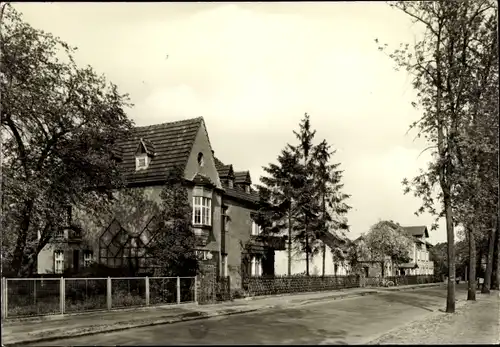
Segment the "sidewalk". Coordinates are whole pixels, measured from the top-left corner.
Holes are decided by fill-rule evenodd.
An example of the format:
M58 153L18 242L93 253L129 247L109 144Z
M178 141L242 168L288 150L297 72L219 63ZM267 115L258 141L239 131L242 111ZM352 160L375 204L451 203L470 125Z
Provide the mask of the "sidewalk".
M426 320L414 322L401 329L390 332L375 340L368 344L411 344L415 345L424 344L449 344L456 345L479 344L487 344L498 345L500 342L500 293L493 291L489 294L477 294L476 301L466 301L463 305L457 306L456 310L454 314L449 314L442 312L436 312Z
M439 286L443 284L433 284L384 288L357 288L334 291L275 296L257 297L237 300L217 304L207 305L188 304L130 309L117 311L105 311L86 313L75 315L64 315L37 317L24 319L8 320L2 324L2 341L4 345L22 344L53 340L62 338L80 336L127 329L139 327L173 323L177 322L250 312L273 308L295 307L326 300L335 300L365 295L371 295L390 290L401 290L431 286Z

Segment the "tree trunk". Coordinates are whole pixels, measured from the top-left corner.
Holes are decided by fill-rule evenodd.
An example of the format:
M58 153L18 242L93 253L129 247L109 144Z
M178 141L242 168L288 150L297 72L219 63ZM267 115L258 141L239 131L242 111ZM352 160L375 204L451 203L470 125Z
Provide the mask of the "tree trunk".
M491 287L492 290L497 290L499 289L498 272L500 270L498 266L499 248L498 250L499 244L499 237L498 222L498 218L497 220L496 229L494 241L493 262L492 266Z
M326 246L324 242L323 241L322 250L322 274L323 278L325 276L326 258Z
M443 192L445 196L444 201L446 208L446 217L448 257L448 279L447 292L446 313L455 313L455 260L454 237L454 228L453 224L451 203L450 198L449 191Z
M481 293L488 293L490 292L492 272L494 245L495 240L496 236L496 220L494 227L493 225L489 233L488 249L487 260L487 266L484 280L484 284L481 290Z
M306 276L309 276L309 238L307 234L307 232L305 237L306 247Z
M482 245L481 246L482 240L480 240L479 245L476 245L476 250L479 249L478 256L476 260L476 274L477 276L481 276L482 274L482 260L484 256L484 251Z
M289 209L288 216L288 276L291 276L292 272L292 224L291 209Z
M496 286L495 289L500 290L500 232L499 228L500 224L500 215L497 215L497 224L496 239L496 243L497 249L496 247L497 260L496 258L497 269L495 279ZM497 210L500 211L500 209Z
M476 300L476 251L475 238L472 229L469 229L468 232L469 259L468 274L468 289L467 300L474 301Z

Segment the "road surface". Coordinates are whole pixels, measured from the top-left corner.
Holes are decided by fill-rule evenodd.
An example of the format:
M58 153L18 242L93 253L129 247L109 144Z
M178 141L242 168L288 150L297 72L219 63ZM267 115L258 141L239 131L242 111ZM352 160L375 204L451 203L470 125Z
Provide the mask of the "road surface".
M387 292L379 294L326 302L320 302L289 309L275 309L240 315L224 316L203 320L141 328L34 344L39 346L110 345L212 344L364 344L395 328L401 327L415 320L423 319L437 309L443 309L445 305L446 289L441 287L394 292ZM457 286L457 299L466 299L466 292L464 286Z

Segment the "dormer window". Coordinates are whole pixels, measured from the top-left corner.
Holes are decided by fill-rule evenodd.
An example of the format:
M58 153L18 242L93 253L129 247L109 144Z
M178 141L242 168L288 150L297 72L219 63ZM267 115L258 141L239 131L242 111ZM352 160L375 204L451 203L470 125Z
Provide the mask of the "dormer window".
M135 155L136 163L136 171L143 170L148 168L151 161L155 154L155 150L153 145L150 141L141 138Z
M245 192L250 193L250 186L249 185L245 185L244 190L245 188Z
M229 179L228 182L228 184L229 188L233 188L234 187L234 183L233 179Z
M138 170L147 169L148 165L148 159L147 155L143 155L139 156L136 156L136 170Z

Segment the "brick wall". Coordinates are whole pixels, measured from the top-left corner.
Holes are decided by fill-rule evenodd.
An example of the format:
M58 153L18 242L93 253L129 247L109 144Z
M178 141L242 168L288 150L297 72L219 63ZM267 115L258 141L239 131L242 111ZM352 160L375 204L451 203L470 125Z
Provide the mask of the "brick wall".
M291 293L308 292L335 290L345 288L352 288L359 287L359 280L357 276L279 276L275 277L250 277L243 279L243 288L250 296L271 295Z

